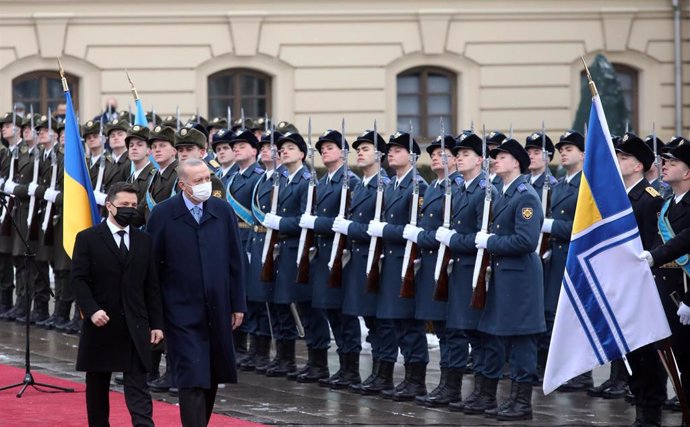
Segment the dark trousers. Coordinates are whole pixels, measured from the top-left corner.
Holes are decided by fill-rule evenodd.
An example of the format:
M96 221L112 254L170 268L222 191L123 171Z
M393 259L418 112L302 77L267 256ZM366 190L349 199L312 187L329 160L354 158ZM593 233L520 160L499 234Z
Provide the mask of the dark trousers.
M380 352L380 360L386 362L396 362L398 355L398 339L396 334L396 330L393 319L376 319L378 341Z
M666 399L666 389L667 375L656 350L653 343L634 350L626 356L632 370L632 375L629 380L629 387L635 398L635 405L654 407L661 407Z
M394 319L394 325L398 343L406 364L413 363L429 363L428 347L426 335L425 321L414 319Z
M43 261L31 260L26 260L24 256L13 257L13 262L16 269L17 297L17 303L25 304L24 296L27 291L34 302L34 309L40 312L47 313L50 296L49 273L48 263Z
M484 374L485 366L485 350L487 335L476 330L464 330L464 333L469 341L470 347L471 345L473 369L475 374Z
M13 261L11 255L7 254L0 254L0 291L10 291L14 289L14 268Z
M361 353L361 334L360 325L358 317L344 314L340 309L327 309L326 314L337 345L337 351L342 354L357 353Z
M196 388L181 388L179 391L180 416L183 427L204 427L209 423L213 408L218 386L218 383L212 383L210 389Z
M368 333L366 341L370 343L371 347L372 357L375 360L381 360L380 338L378 336L378 322L376 318L372 316L364 316L364 323L368 329ZM360 342L361 340L361 334L360 336Z
M450 357L449 353L447 336L446 323L445 321L433 321L434 332L439 339L440 353L440 357L439 366L444 368L449 367L450 361Z
M298 309L305 332L305 342L308 348L321 350L330 348L330 333L328 321L325 310L312 308L311 302L299 302Z
M277 341L285 340L290 341L296 340L298 336L295 321L288 304L273 304L271 307L271 313L273 325L274 339Z
M529 335L501 336L487 335L485 351L485 377L492 379L500 379L502 375L504 363L508 354L510 369L511 367L511 380L520 383L533 383L537 381L537 342L539 334L531 334Z
M448 328L445 330L447 353L447 365L441 365L450 368L465 368L467 364L469 353L468 343L469 341L467 336L463 330ZM473 353L473 362L475 359L475 346L472 347Z
M253 301L247 301L247 317L249 320L248 324L250 327L248 332L252 335L257 336L271 336L271 327L269 324L269 320L266 303Z

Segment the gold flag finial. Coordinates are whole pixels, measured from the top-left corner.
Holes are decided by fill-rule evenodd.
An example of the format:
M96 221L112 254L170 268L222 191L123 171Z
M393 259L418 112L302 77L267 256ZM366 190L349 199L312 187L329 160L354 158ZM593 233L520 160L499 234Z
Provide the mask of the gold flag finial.
M129 82L131 86L132 93L135 100L137 100L139 99L137 91L135 86L127 69L125 69L126 74Z
M63 91L66 92L69 90L65 76L64 71L64 69L62 65L59 57L57 57L57 59L59 66L59 75L60 73L63 89Z
M592 79L590 72L583 56L581 56L581 58L586 74L591 94L592 97L597 96L598 92L595 84Z

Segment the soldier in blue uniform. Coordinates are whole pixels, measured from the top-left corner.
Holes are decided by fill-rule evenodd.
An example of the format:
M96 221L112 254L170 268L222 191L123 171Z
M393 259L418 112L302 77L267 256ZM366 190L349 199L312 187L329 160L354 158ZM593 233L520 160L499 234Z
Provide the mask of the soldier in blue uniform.
M383 254L377 311L378 324L382 353L379 377L390 382L382 383L374 383L362 387L362 394L381 394L386 398L408 399L426 393L425 379L428 356L425 326L423 321L415 319L415 300L410 298L400 298L402 267L405 248L407 241L403 236L404 226L409 223L413 191L413 169L410 164L411 156L422 154L415 140L410 144L410 133L398 132L390 137L387 149L389 166L395 171L396 175L384 192L384 221L371 221L367 231L369 235L383 238ZM405 380L392 388L392 369L398 353L399 345L405 361ZM420 195L426 191L427 183L417 175Z
M267 213L264 218L264 226L278 231L278 257L275 267L274 310L271 314L275 319L274 335L276 342L276 363L265 372L268 377L280 377L296 371L295 360L295 341L297 337L295 322L290 309L290 303L299 303L301 316L304 322L308 347L311 344L308 331L311 326L312 314L310 309L311 287L308 283L296 283L297 270L296 257L301 229L299 225L300 217L305 212L308 182L311 176L303 162L307 154L307 145L299 133L287 132L277 142L283 168L276 214Z
M214 133L212 145L213 150L215 153L215 160L220 166L215 172L226 189L231 178L238 170L240 166L236 163L234 153L230 143L233 138L234 133L227 129L222 129Z
M312 328L313 343L311 349L312 367L296 378L298 382L318 382L322 386L328 387L334 384L345 387L354 382L360 382L358 369L354 370L354 359L358 360L361 349L359 319L355 316L342 314L343 287L331 287L329 283L329 263L331 255L334 235L332 229L333 223L339 212L343 182L347 179L349 189L353 189L361 180L348 170L346 176L341 141L345 149L350 149L341 133L335 130L327 130L319 138L315 145L327 170L327 174L317 182L314 215L303 214L300 223L301 227L314 230L315 255L310 262L309 275L312 288L312 312L319 313L327 319L326 328L321 321L318 328ZM328 377L327 353L330 341L329 323L333 332L340 363L339 370L332 376Z
M475 244L476 233L480 231L487 186L491 186L492 200L496 200L496 191L492 184L488 182L487 176L482 169L482 139L469 130L460 135L453 150L456 157L458 172L462 174L464 179L461 189L453 198L453 206L452 229L440 227L436 234L436 239L450 248L454 262L452 272L449 278L450 283L447 310L446 326L449 356L449 369L462 371L468 364L468 341L472 348L474 380L474 391L462 401L449 403L450 411L463 411L468 414L483 414L484 410L496 407L495 394L482 393L485 377L484 347L487 335L477 330L482 311L471 308L472 282L477 250ZM458 395L461 396L462 373L458 379Z
M499 131L492 131L486 136L487 152L497 147L506 139L506 135ZM489 180L499 191L503 183L500 177L496 175L495 168L495 159L490 159L490 167Z
M275 179L280 179L280 160L277 154L274 160L270 145L271 137L269 132L263 136L260 142L260 160L266 170L257 181L252 192L252 213L255 219L255 223L246 250L249 255L249 264L247 288L248 305L262 304L266 309L256 317L256 327L251 334L256 343L256 351L253 359L247 359L239 364L239 368L244 371L255 371L261 374L265 373L270 364L270 350L272 335L272 311L274 281L261 281L261 260L267 228L262 225L266 214L270 211L273 185ZM273 135L276 142L282 135L277 132Z
M537 337L545 331L544 315L543 274L541 261L535 252L543 220L539 197L523 176L529 165L529 156L517 140L507 138L501 145L490 152L491 157L496 158L496 172L504 182L499 197L493 205L493 220L490 233L478 232L475 239L476 248L486 248L491 255L491 277L489 281L485 307L477 329L488 335L484 349L486 378L482 385L484 393L495 395L497 381L501 377L508 350L512 384L510 398L493 410L486 410L485 414L501 420L523 420L532 418L531 396L533 383L537 381Z
M366 232L369 222L374 218L376 198L379 179L384 187L390 182L377 160L377 156L384 156L386 149L385 140L376 132L368 130L358 136L352 145L357 153L357 165L362 168L363 179L354 186L350 203L347 213L347 218L336 218L331 229L348 237L348 245L351 255L349 263L343 269L343 286L344 290L342 311L345 316L362 316L369 332L367 340L371 343L372 361L372 373L361 383L354 382L359 376L359 352L348 360L349 378L331 383L329 387L337 389L342 388L350 382L349 389L356 393L361 392L361 387L371 384L376 380L381 360L381 355L377 329L376 309L377 303L377 294L369 292L366 287L367 283L367 265L370 237ZM345 344L353 348L361 343L361 331L360 335L344 337Z
M539 131L531 134L527 137L525 147L528 153L530 159L529 172L526 177L539 196L541 201L543 192L543 188L546 177L546 168L550 167L544 160L542 148L542 133ZM545 143L548 162L551 162L555 153L555 148L553 143L549 137L545 134ZM550 174L548 174L550 183L552 187L557 184L557 180Z
M256 183L264 172L257 162L258 147L259 143L253 132L247 129L239 129L233 135L229 143L229 148L233 151L238 171L227 180L226 188L227 200L236 215L243 254L249 240L251 230L255 223L251 208L252 193ZM233 343L238 354L237 363L241 363L247 358L253 358L256 351L257 340L253 338L251 348L247 350L247 339L249 332L254 338L257 326L257 319L266 315L266 309L264 304L256 303L248 303L246 316L242 324L233 331ZM244 271L248 271L249 265L249 259L245 256L242 260L244 267ZM243 284L246 295L247 282Z
M415 277L415 319L425 322L431 321L440 344L440 366L441 376L438 386L428 394L414 397L418 405L443 406L460 400L459 388L462 374L460 369L450 369L450 354L448 350L446 335L446 302L433 300L436 282L434 276L437 260L439 244L435 237L436 230L443 224L446 184L445 170L443 166L441 141L443 137L448 164L448 182L452 193L457 193L463 180L457 171L452 151L456 140L450 135L444 135L436 138L426 149L431 159L431 169L437 178L429 185L424 194L418 226L406 225L402 236L416 244L421 255L421 263Z

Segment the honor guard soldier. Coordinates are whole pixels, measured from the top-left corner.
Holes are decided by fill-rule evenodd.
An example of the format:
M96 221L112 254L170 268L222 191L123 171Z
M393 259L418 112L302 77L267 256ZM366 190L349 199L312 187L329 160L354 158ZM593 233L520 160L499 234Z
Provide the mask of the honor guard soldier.
M275 281L274 294L274 311L270 314L275 318L274 336L276 340L276 357L266 371L268 377L280 377L296 371L295 360L295 341L297 337L296 320L290 307L291 303L297 303L301 306L300 315L307 319L312 319L310 301L312 292L309 284L296 282L297 268L296 257L301 229L298 224L306 206L307 189L311 175L303 163L307 153L306 143L299 133L287 132L275 143L280 152L281 162L284 168L281 174L276 214L267 213L264 218L264 226L278 232L277 247L274 249L278 252L274 272ZM308 329L305 335L308 347L310 335Z
M215 153L215 160L219 163L220 167L216 170L216 174L222 182L226 189L232 176L238 171L239 167L235 160L235 155L230 145L230 142L233 137L233 132L228 129L222 129L214 134L212 146Z
M145 113L145 115L149 130L153 130L154 128L162 123L162 118L156 114L152 111L149 111Z
M526 138L525 147L528 153L530 159L529 172L526 177L539 196L541 201L543 191L544 183L548 176L549 182L552 187L556 185L558 181L555 177L546 171L555 153L555 147L548 135L543 135L541 131L533 133ZM548 162L544 161L543 149L544 144L546 149Z
M330 278L329 264L331 259L334 239L333 224L339 213L344 183L347 179L346 189L353 189L360 181L344 163L348 161L346 154L349 150L349 145L340 131L328 129L321 135L315 145L327 170L327 174L321 177L316 186L316 201L313 216L305 213L300 220L300 227L314 230L314 240L316 251L310 262L309 274L312 290L312 313L315 319L310 329L313 339L310 349L310 368L296 377L297 381L308 383L319 381L320 385L328 387L332 384L342 388L360 382L359 371L354 369L354 359L358 360L361 349L361 334L359 320L356 316L347 315L342 312L343 294L342 278ZM327 354L330 343L329 324L335 339L339 361L339 370L329 378ZM343 250L343 259L347 256ZM341 283L332 283L334 279ZM343 240L347 237L340 235Z
M176 193L177 183L177 161L176 159L177 151L174 146L174 138L175 132L173 128L166 126L158 125L150 132L148 141L150 145L153 157L159 168L155 173L146 191L144 211L146 220L156 204L173 197Z
M486 334L485 363L486 378L482 385L482 391L495 396L497 382L502 375L506 353L510 351L511 387L510 397L493 410L486 410L485 414L504 421L532 419L531 397L533 384L537 381L537 343L539 335L546 330L543 313L544 309L543 274L542 264L536 250L543 219L539 197L524 177L530 162L526 150L514 139L508 138L500 145L489 153L495 159L496 171L503 181L500 196L493 205L493 220L490 233L480 231L475 236L476 247L488 250L491 255L491 276L489 281L485 307L477 329Z
M386 150L385 140L375 131L367 130L358 137L352 145L357 154L357 166L362 167L363 178L353 188L349 207L347 213L347 219L338 217L334 220L332 230L348 237L348 245L352 257L343 272L343 285L344 289L342 311L344 316L362 316L369 331L367 341L371 343L372 365L372 373L361 383L355 382L359 375L359 352L348 354L346 362L348 369L339 381L333 381L329 386L336 389L344 388L350 381L349 390L359 394L363 385L370 385L376 380L381 362L381 350L378 337L376 313L377 301L377 294L367 289L367 266L370 243L370 236L366 233L369 223L374 217L379 185L382 199L383 191L390 181L381 167L381 162ZM361 342L361 330L358 336L343 336L345 344L352 348ZM373 261L378 265L378 260Z
M259 141L249 129L240 129L233 134L228 146L233 151L239 171L230 177L226 186L227 200L235 213L239 229L239 233L244 255L243 262L244 271L249 271L249 259L245 256L252 228L256 224L251 209L252 192L256 183L265 171L259 166L257 159ZM247 334L255 328L258 317L265 316L265 304L248 303L247 312L243 324L233 331L233 340L238 357L237 362L242 362L247 354ZM243 283L244 288L246 295L247 283Z
M668 184L673 191L673 195L664 202L658 220L658 235L654 250L643 252L642 258L646 259L653 268L656 283L672 334L671 342L686 400L685 404L690 404L690 294L688 290L688 254L690 250L690 172L690 145L683 143L663 155L663 181ZM646 384L645 394L655 396L665 391L666 379L660 374L653 376L650 369L648 380L656 379L653 383ZM643 422L649 418L650 424L639 425L660 425L659 409L655 407L642 407L642 414L637 410L637 419ZM635 392L635 370L631 382L631 388ZM635 395L636 404L639 396Z
M90 153L90 157L87 160L87 164L96 202L101 207L105 206L107 190L112 183L117 182L121 176L119 168L114 164L110 155L105 151L104 140L102 133L103 128L100 122L91 120L84 124L82 128L82 136ZM113 122L120 121L116 118Z
M195 128L185 127L175 134L175 148L178 154L178 160L182 162L188 159L198 159L203 160L206 156L206 135ZM216 177L214 172L217 168L207 162L207 165L211 171L212 196L225 200L226 196L226 191L221 181Z
M138 200L137 209L139 213L140 217L139 221L133 223L134 226L138 226L143 225L144 216L143 214L146 201L146 193L156 172L156 169L149 159L151 153L149 139L150 131L148 127L136 125L128 129L125 141L127 147L128 157L132 164L131 170L128 174L126 182L132 184L136 188Z
M644 141L652 151L656 154L657 158L655 158L654 164L645 174L645 179L649 182L652 187L660 192L663 181L661 179L661 173L660 156L665 151L664 146L664 142L653 134L651 134L646 137Z
M427 184L413 169L410 159L421 154L421 150L409 133L397 132L391 136L387 145L387 156L389 165L395 172L396 176L386 189L384 196L384 221L375 219L370 222L367 232L372 237L383 238L383 254L377 311L379 334L381 340L382 354L379 376L382 380L362 387L362 394L380 394L387 399L398 395L405 400L409 396L426 394L425 377L428 358L425 324L415 318L415 300L411 298L400 298L403 261L407 240L403 236L404 226L409 223L412 209L414 186L418 185L420 195L426 191ZM392 370L398 354L398 345L404 357L405 379L394 388L392 381ZM420 197L418 204L423 203Z
M209 147L212 148L211 144L214 140L214 135L220 131L225 129L229 129L227 119L220 117L215 117L208 123L207 127L208 133Z
M435 238L436 230L443 225L446 187L451 186L449 203L462 184L462 177L458 174L452 152L456 140L450 135L443 135L436 138L426 149L431 159L431 169L437 178L429 185L424 194L423 203L420 209L420 218L418 226L406 225L403 232L403 237L417 245L421 258L420 268L415 275L414 297L416 306L415 311L415 319L424 322L431 321L440 345L440 366L441 376L438 386L427 395L400 394L395 396L396 400L409 400L414 398L418 404L432 406L443 406L460 400L461 369L448 369L451 363L446 334L446 302L433 299L436 286L435 273L438 255L439 243Z
M487 152L488 152L497 147L506 139L506 135L499 131L492 131L486 136ZM494 159L490 159L490 172L489 179L492 184L500 191L501 185L503 184L501 178L496 175L494 163L495 163Z
M3 207L0 223L0 319L14 319L14 313L23 306L24 302L18 300L16 306L13 302L13 294L15 286L14 270L12 256L12 238L10 217ZM10 180L10 164L14 162L13 173L16 166L14 159L14 154L19 152L21 141L21 117L14 112L7 112L0 119L2 138L8 142L8 147L0 146L0 187L4 186L4 183ZM5 198L8 202L10 199Z
M262 137L260 144L260 158L265 170L254 186L252 193L252 212L255 222L247 249L249 256L249 264L247 288L248 306L262 304L266 309L262 311L258 310L253 329L249 331L250 337L250 346L249 353L254 357L248 358L238 364L240 370L247 371L256 370L257 373L265 373L270 361L270 351L273 326L270 322L275 322L272 305L274 298L274 281L261 281L261 273L262 267L261 260L266 234L266 228L262 224L271 207L271 193L274 181L280 179L281 173L279 156L275 153L275 160L272 152L270 132ZM281 138L283 134L275 133L273 137L275 142Z
M114 182L119 182L126 181L132 172L132 168L127 149L127 144L125 140L131 127L130 123L125 120L115 120L107 124L106 130L106 134L111 151L111 158L118 171L118 176Z
M492 196L491 200L496 200L497 191L488 180L488 170L483 170L483 154L482 139L471 131L466 131L457 138L453 151L459 172L465 178L460 191L453 195L453 207L452 228L439 227L435 238L452 252L453 268L449 278L448 301L446 325L447 344L450 355L448 364L449 376L457 376L456 381L448 381L448 389L456 388L457 396L461 398L462 371L468 366L468 342L472 348L472 368L474 372L474 388L471 394L461 401L449 402L450 411L463 411L467 414L483 414L484 410L496 407L496 397L486 369L484 346L488 337L477 329L483 311L470 307L473 291L473 276L477 251L475 244L475 236L481 229L484 206L488 185ZM485 394L483 383L488 382Z

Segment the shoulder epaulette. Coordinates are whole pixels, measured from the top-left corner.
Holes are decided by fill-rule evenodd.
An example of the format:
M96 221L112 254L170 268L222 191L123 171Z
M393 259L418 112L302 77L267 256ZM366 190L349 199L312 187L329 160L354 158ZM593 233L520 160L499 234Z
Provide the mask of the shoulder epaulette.
M20 147L20 153L22 154L26 154L28 151L29 150L27 146L25 145L24 145Z
M384 185L388 185L391 181L392 180L388 177L384 175L384 176L381 177L382 181L383 181Z
M357 177L357 176L352 170L348 170L348 176L351 177Z
M255 173L259 174L263 174L265 171L261 167L257 166L254 170Z
M553 175L549 175L549 181L553 186L553 184L557 184L558 182L558 181Z
M152 167L149 172L150 175L154 175L158 170L157 168L153 167Z
M478 183L478 184L482 189L486 188L487 183L486 179L481 179Z
M209 163L210 165L216 168L220 168L221 166L218 162L217 160L213 159L209 161Z
M566 182L565 181L565 177L560 177L562 178L559 178L557 182L560 183Z
M647 186L644 190L648 193L653 197L659 197L661 196L659 192L657 190L650 186Z
M417 181L420 182L427 182L424 179L421 175L417 175L416 178Z
M462 177L458 176L456 176L454 180L454 182L457 184L455 185L461 186L464 181Z
M527 186L523 183L522 183L517 187L517 191L521 193L527 191Z
M287 169L283 169L282 171L282 175L287 178L288 176L289 178L289 174L287 170Z
M311 175L309 171L305 171L302 175L305 180L307 180L311 179Z
M112 162L112 157L110 153L105 153L103 156L105 157L106 161L108 161Z

